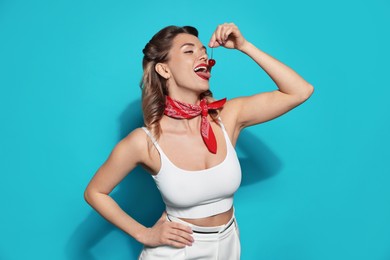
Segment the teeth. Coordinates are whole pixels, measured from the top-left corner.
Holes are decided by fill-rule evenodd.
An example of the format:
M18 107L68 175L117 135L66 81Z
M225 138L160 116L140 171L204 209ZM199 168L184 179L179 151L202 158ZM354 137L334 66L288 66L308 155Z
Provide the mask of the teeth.
M207 67L205 66L199 66L201 67L197 67L193 70L196 72L200 71L201 70L206 71L207 69Z

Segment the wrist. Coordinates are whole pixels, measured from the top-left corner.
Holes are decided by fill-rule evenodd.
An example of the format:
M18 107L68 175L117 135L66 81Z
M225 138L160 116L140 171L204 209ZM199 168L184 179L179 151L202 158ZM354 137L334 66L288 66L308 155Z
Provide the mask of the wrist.
M249 41L245 40L244 43L237 49L240 51L247 54L251 47L253 47L253 43L252 45Z
M136 240L142 244L146 244L147 238L150 231L150 228L144 227L141 228L141 229L137 231L134 237Z

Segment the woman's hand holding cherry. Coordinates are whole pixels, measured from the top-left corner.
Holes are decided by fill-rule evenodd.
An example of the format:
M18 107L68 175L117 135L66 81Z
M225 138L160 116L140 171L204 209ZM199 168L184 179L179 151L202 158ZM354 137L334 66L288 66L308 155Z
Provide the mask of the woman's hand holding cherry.
M212 35L209 43L209 47L214 48L222 46L226 48L233 49L241 50L247 41L245 39L242 35L237 26L233 23L225 23L218 26ZM208 62L209 70L214 66L215 66L216 62L213 57L211 53L211 57Z
M242 50L243 47L247 41L246 40L242 35L240 31L237 26L233 23L223 23L225 24L218 25L211 38L209 43L209 47L214 48L222 46L229 49L233 49Z

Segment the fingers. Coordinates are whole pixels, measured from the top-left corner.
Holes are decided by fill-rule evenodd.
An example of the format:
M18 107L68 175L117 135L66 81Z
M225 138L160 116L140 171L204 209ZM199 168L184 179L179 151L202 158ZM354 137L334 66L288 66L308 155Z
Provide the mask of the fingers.
M187 244L178 242L173 240L168 240L168 242L164 244L174 247L179 248L183 248L187 246Z
M154 245L157 246L165 245L181 248L192 245L192 242L188 242L188 241L178 236L171 234L167 234L166 236L162 237L161 238L158 244Z
M192 234L193 232L190 226L185 225L180 223L172 222L169 223L171 224L172 228L180 230L187 233Z
M180 223L168 221L166 217L166 213L164 213L156 223L149 231L148 238L145 244L150 246L169 245L175 247L179 247L191 246L194 241L192 234L192 230L190 226Z
M218 25L211 38L209 43L209 47L218 47L224 45L228 42L230 36L231 36L235 37L240 36L238 29L238 28L235 24L231 23L225 23L221 25Z
M194 240L191 234L193 233L191 227L179 223L171 222L170 223L171 228L170 231L170 240L172 240L174 242L185 245L191 246L194 241Z
M191 235L190 235L186 232L180 231L173 229L167 238L168 238L168 245L170 242L170 245L177 247L191 246L194 241L194 240Z
M215 31L212 35L210 40L208 46L212 48L218 47L220 46L218 42L216 42Z
M218 47L222 45L223 41L221 39L221 32L223 29L223 25L218 25L216 29L212 35L209 45L211 47Z
M169 246L180 247L191 246L194 241L194 240L191 234L192 234L192 230L189 226L174 222L172 222L166 221L168 222L164 222L161 228L160 244L171 245Z
M232 31L232 27L228 25L224 24L224 25L219 25L216 33L216 40L220 45L224 45L228 39L228 38Z

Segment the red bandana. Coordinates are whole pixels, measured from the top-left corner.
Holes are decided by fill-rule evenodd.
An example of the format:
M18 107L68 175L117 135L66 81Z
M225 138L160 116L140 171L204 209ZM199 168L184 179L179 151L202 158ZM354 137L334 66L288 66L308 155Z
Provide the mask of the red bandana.
M210 124L208 120L207 121L208 110L215 110L220 108L226 103L226 98L208 104L206 99L202 99L199 105L194 105L181 102L173 99L166 95L166 104L164 114L170 117L180 119L189 119L201 115L201 134L204 141L207 147L210 152L215 154L217 150L217 145L215 136L213 132Z

